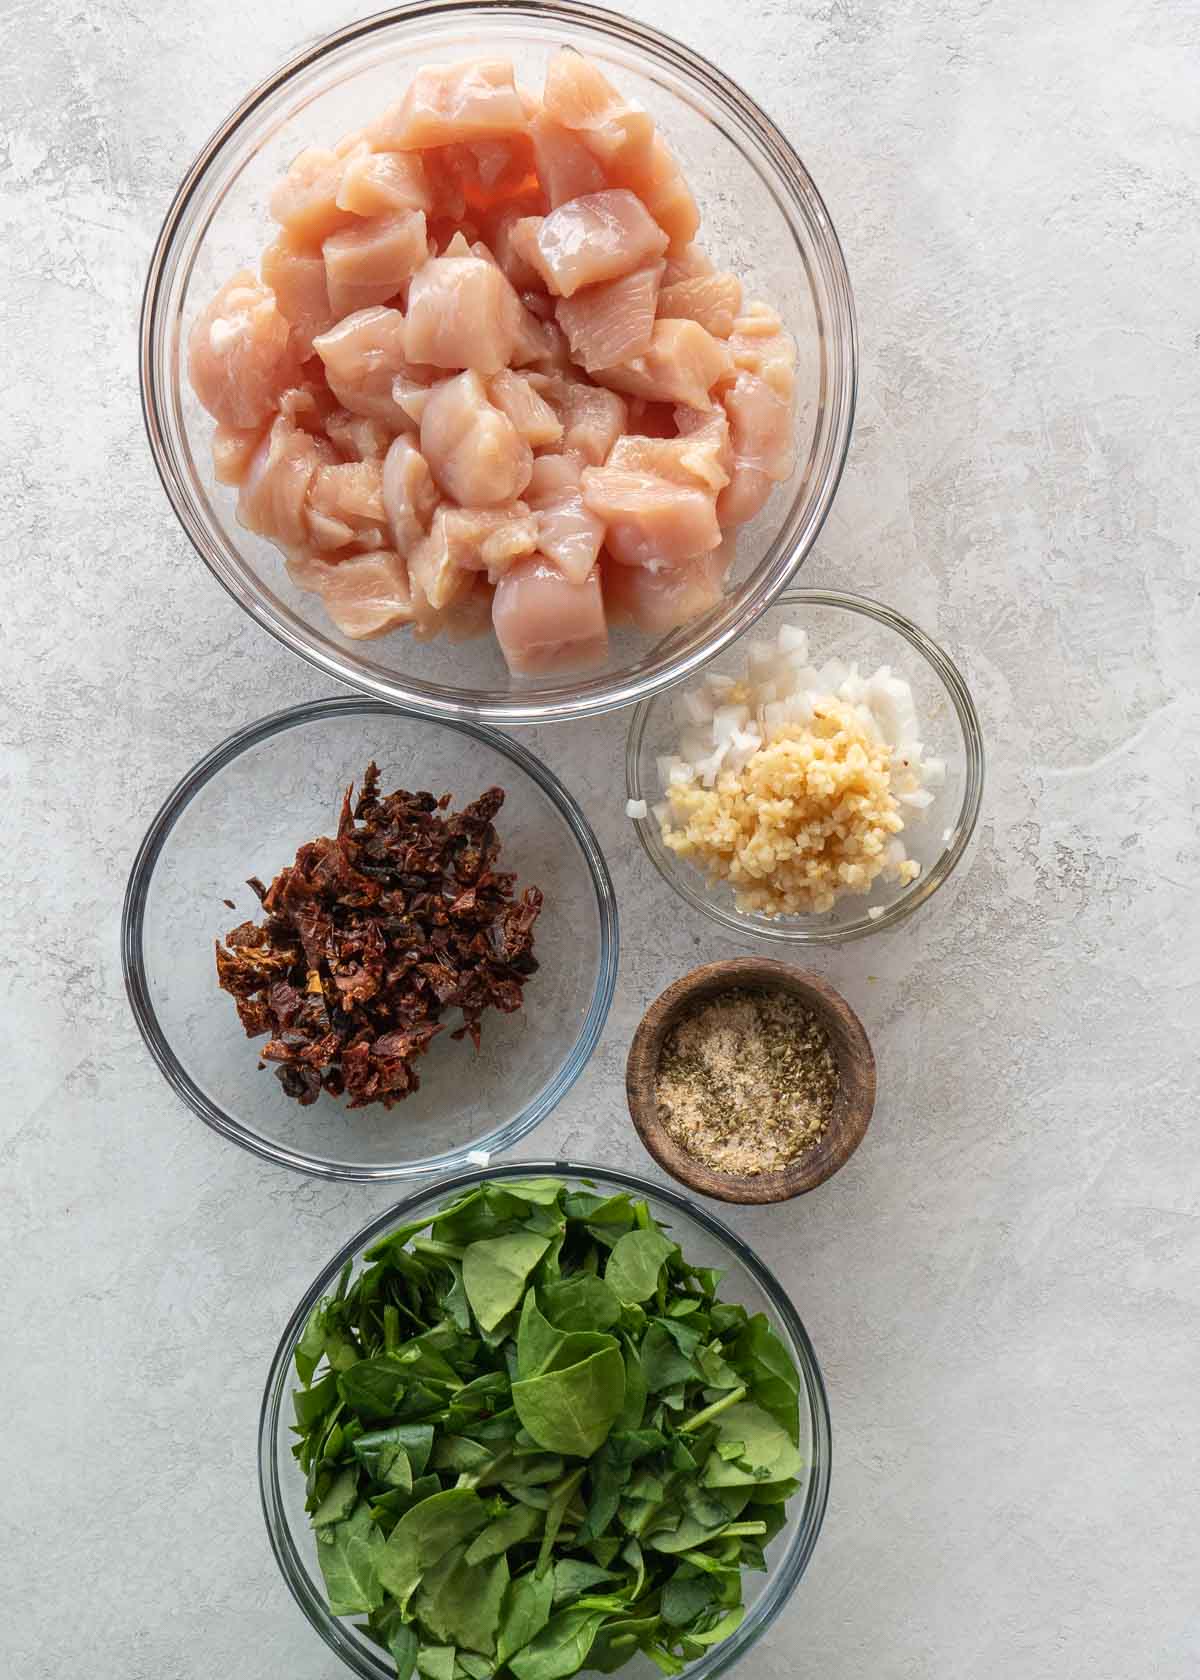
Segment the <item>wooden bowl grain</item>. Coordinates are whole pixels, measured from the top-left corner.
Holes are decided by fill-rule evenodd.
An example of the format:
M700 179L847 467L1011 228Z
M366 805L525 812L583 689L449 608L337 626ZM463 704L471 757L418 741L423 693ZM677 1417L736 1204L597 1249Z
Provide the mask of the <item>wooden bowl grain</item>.
M750 957L711 963L695 969L667 988L647 1010L631 1042L626 1069L626 1089L631 1117L645 1147L663 1169L683 1185L700 1194L732 1203L755 1204L783 1201L808 1192L840 1170L866 1134L875 1102L876 1076L873 1053L861 1022L844 998L817 975L774 960ZM761 991L784 990L798 997L826 1029L839 1070L839 1087L825 1132L796 1161L780 1171L755 1175L735 1175L712 1170L687 1153L670 1137L657 1112L655 1077L664 1041L681 1016L704 1001L734 987Z

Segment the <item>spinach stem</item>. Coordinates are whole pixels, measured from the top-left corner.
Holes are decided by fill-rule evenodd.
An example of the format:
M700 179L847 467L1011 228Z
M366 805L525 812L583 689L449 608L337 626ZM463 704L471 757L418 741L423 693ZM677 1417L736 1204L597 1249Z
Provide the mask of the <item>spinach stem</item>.
M681 1425L679 1433L688 1433L704 1427L719 1415L745 1398L748 1391L745 1385L741 1385L696 1414Z
M462 1261L465 1252L463 1248L442 1242L433 1238L415 1238L411 1245L412 1251L435 1258Z

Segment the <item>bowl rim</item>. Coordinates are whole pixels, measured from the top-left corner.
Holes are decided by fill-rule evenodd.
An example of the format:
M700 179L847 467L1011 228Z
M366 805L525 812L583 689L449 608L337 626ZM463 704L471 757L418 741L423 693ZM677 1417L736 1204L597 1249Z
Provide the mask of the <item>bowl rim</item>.
M467 720L429 719L418 709L354 695L326 697L285 708L245 725L217 744L180 778L156 812L140 842L128 878L121 915L120 945L125 990L133 1016L149 1053L175 1094L212 1129L263 1159L318 1178L376 1182L419 1181L461 1167L477 1152L499 1153L512 1148L556 1108L592 1057L613 999L619 962L619 911L611 876L597 839L579 804L558 777L525 746L489 727ZM160 1024L146 970L143 936L146 904L158 859L176 824L195 796L242 753L293 728L327 719L356 715L405 718L433 730L448 729L484 744L507 759L546 795L564 820L582 854L592 884L599 923L600 949L596 978L587 1013L556 1074L534 1100L496 1130L464 1146L406 1163L341 1163L317 1158L263 1137L211 1100L184 1069Z
M979 717L971 692L955 661L923 630L896 609L869 597L844 590L786 589L771 604L771 610L782 608L827 607L870 619L901 635L934 671L951 700L965 744L964 789L951 840L928 871L874 920L865 912L856 920L837 927L781 925L761 916L740 912L708 892L698 871L674 862L674 854L661 853L651 839L653 816L632 820L640 846L661 878L680 897L711 920L741 934L796 947L848 942L899 925L925 904L959 864L974 834L981 807L985 774L985 748ZM672 701L670 691L648 697L636 707L627 732L625 762L627 797L654 805L659 793L641 786L640 763L644 735L656 706Z
M250 91L209 137L187 170L166 211L147 269L139 323L139 387L144 427L160 482L184 533L213 576L251 618L284 646L329 676L360 692L398 704L418 704L430 715L516 725L598 716L627 706L687 677L745 632L779 595L806 559L824 524L843 474L852 431L858 384L858 330L850 281L842 247L824 201L803 162L784 134L751 97L700 53L655 28L584 0L505 0L492 6L475 0L411 0L338 29L297 53ZM699 89L751 133L774 170L770 190L811 238L811 251L799 257L806 269L817 267L830 318L821 326L822 364L816 399L826 422L816 430L806 469L799 477L792 506L753 574L743 584L744 595L730 621L694 648L660 657L654 673L616 673L580 682L581 692L547 700L464 689L361 669L355 657L248 585L208 532L178 465L166 415L169 405L158 376L158 341L178 328L167 316L168 300L190 209L220 157L258 111L299 74L348 45L398 25L480 12L521 18L546 26L558 21L631 46ZM639 667L686 633L674 631L643 651ZM807 485L815 480L819 489L801 519L799 506ZM829 353L834 324L843 353L835 362Z
M371 1220L344 1244L311 1283L288 1320L269 1367L259 1413L258 1464L260 1499L272 1551L290 1594L328 1647L364 1680L395 1680L393 1668L372 1654L349 1643L301 1559L283 1503L277 1447L279 1416L287 1390L295 1344L313 1308L350 1260L435 1193L452 1193L487 1180L548 1176L598 1179L657 1199L697 1222L729 1249L762 1289L787 1331L805 1389L812 1432L810 1475L797 1531L742 1623L727 1639L685 1670L692 1680L714 1680L735 1664L770 1626L789 1599L811 1559L828 1504L832 1461L832 1434L827 1392L816 1354L802 1320L783 1286L750 1246L725 1221L672 1186L615 1167L561 1159L537 1159L463 1171L434 1184L427 1182Z

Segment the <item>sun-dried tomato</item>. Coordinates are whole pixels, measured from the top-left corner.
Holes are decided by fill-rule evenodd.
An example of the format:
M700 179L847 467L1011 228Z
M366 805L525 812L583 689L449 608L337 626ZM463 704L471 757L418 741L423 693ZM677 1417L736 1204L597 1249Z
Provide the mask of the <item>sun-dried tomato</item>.
M443 1027L443 1013L458 1010L462 1019L449 1036L480 1044L481 1018L490 1007L508 1013L522 1007L524 982L537 971L532 934L544 897L535 886L516 897L516 876L496 868L501 845L493 823L506 797L493 786L457 814L450 811L450 796L402 790L380 795L378 767L369 764L356 802L350 787L342 800L336 835L307 842L267 888L257 877L249 881L264 910L263 922L244 922L215 947L218 984L232 995L248 1038L270 1035L259 1060L272 1065L285 1093L306 1106L324 1090L358 1108L378 1101L388 1108L420 1087L416 1061Z

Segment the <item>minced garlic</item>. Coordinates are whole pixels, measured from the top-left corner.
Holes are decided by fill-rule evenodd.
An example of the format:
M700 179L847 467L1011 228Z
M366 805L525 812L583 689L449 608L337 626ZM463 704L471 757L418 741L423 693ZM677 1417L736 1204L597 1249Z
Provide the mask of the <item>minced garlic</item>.
M773 916L829 911L843 892L867 893L881 873L907 885L920 871L893 839L905 826L892 788L892 748L866 725L856 706L830 695L813 701L811 721L784 725L737 770L723 769L710 789L691 781L669 785L661 822L663 842L673 851L696 862L713 880L731 883L739 910Z

